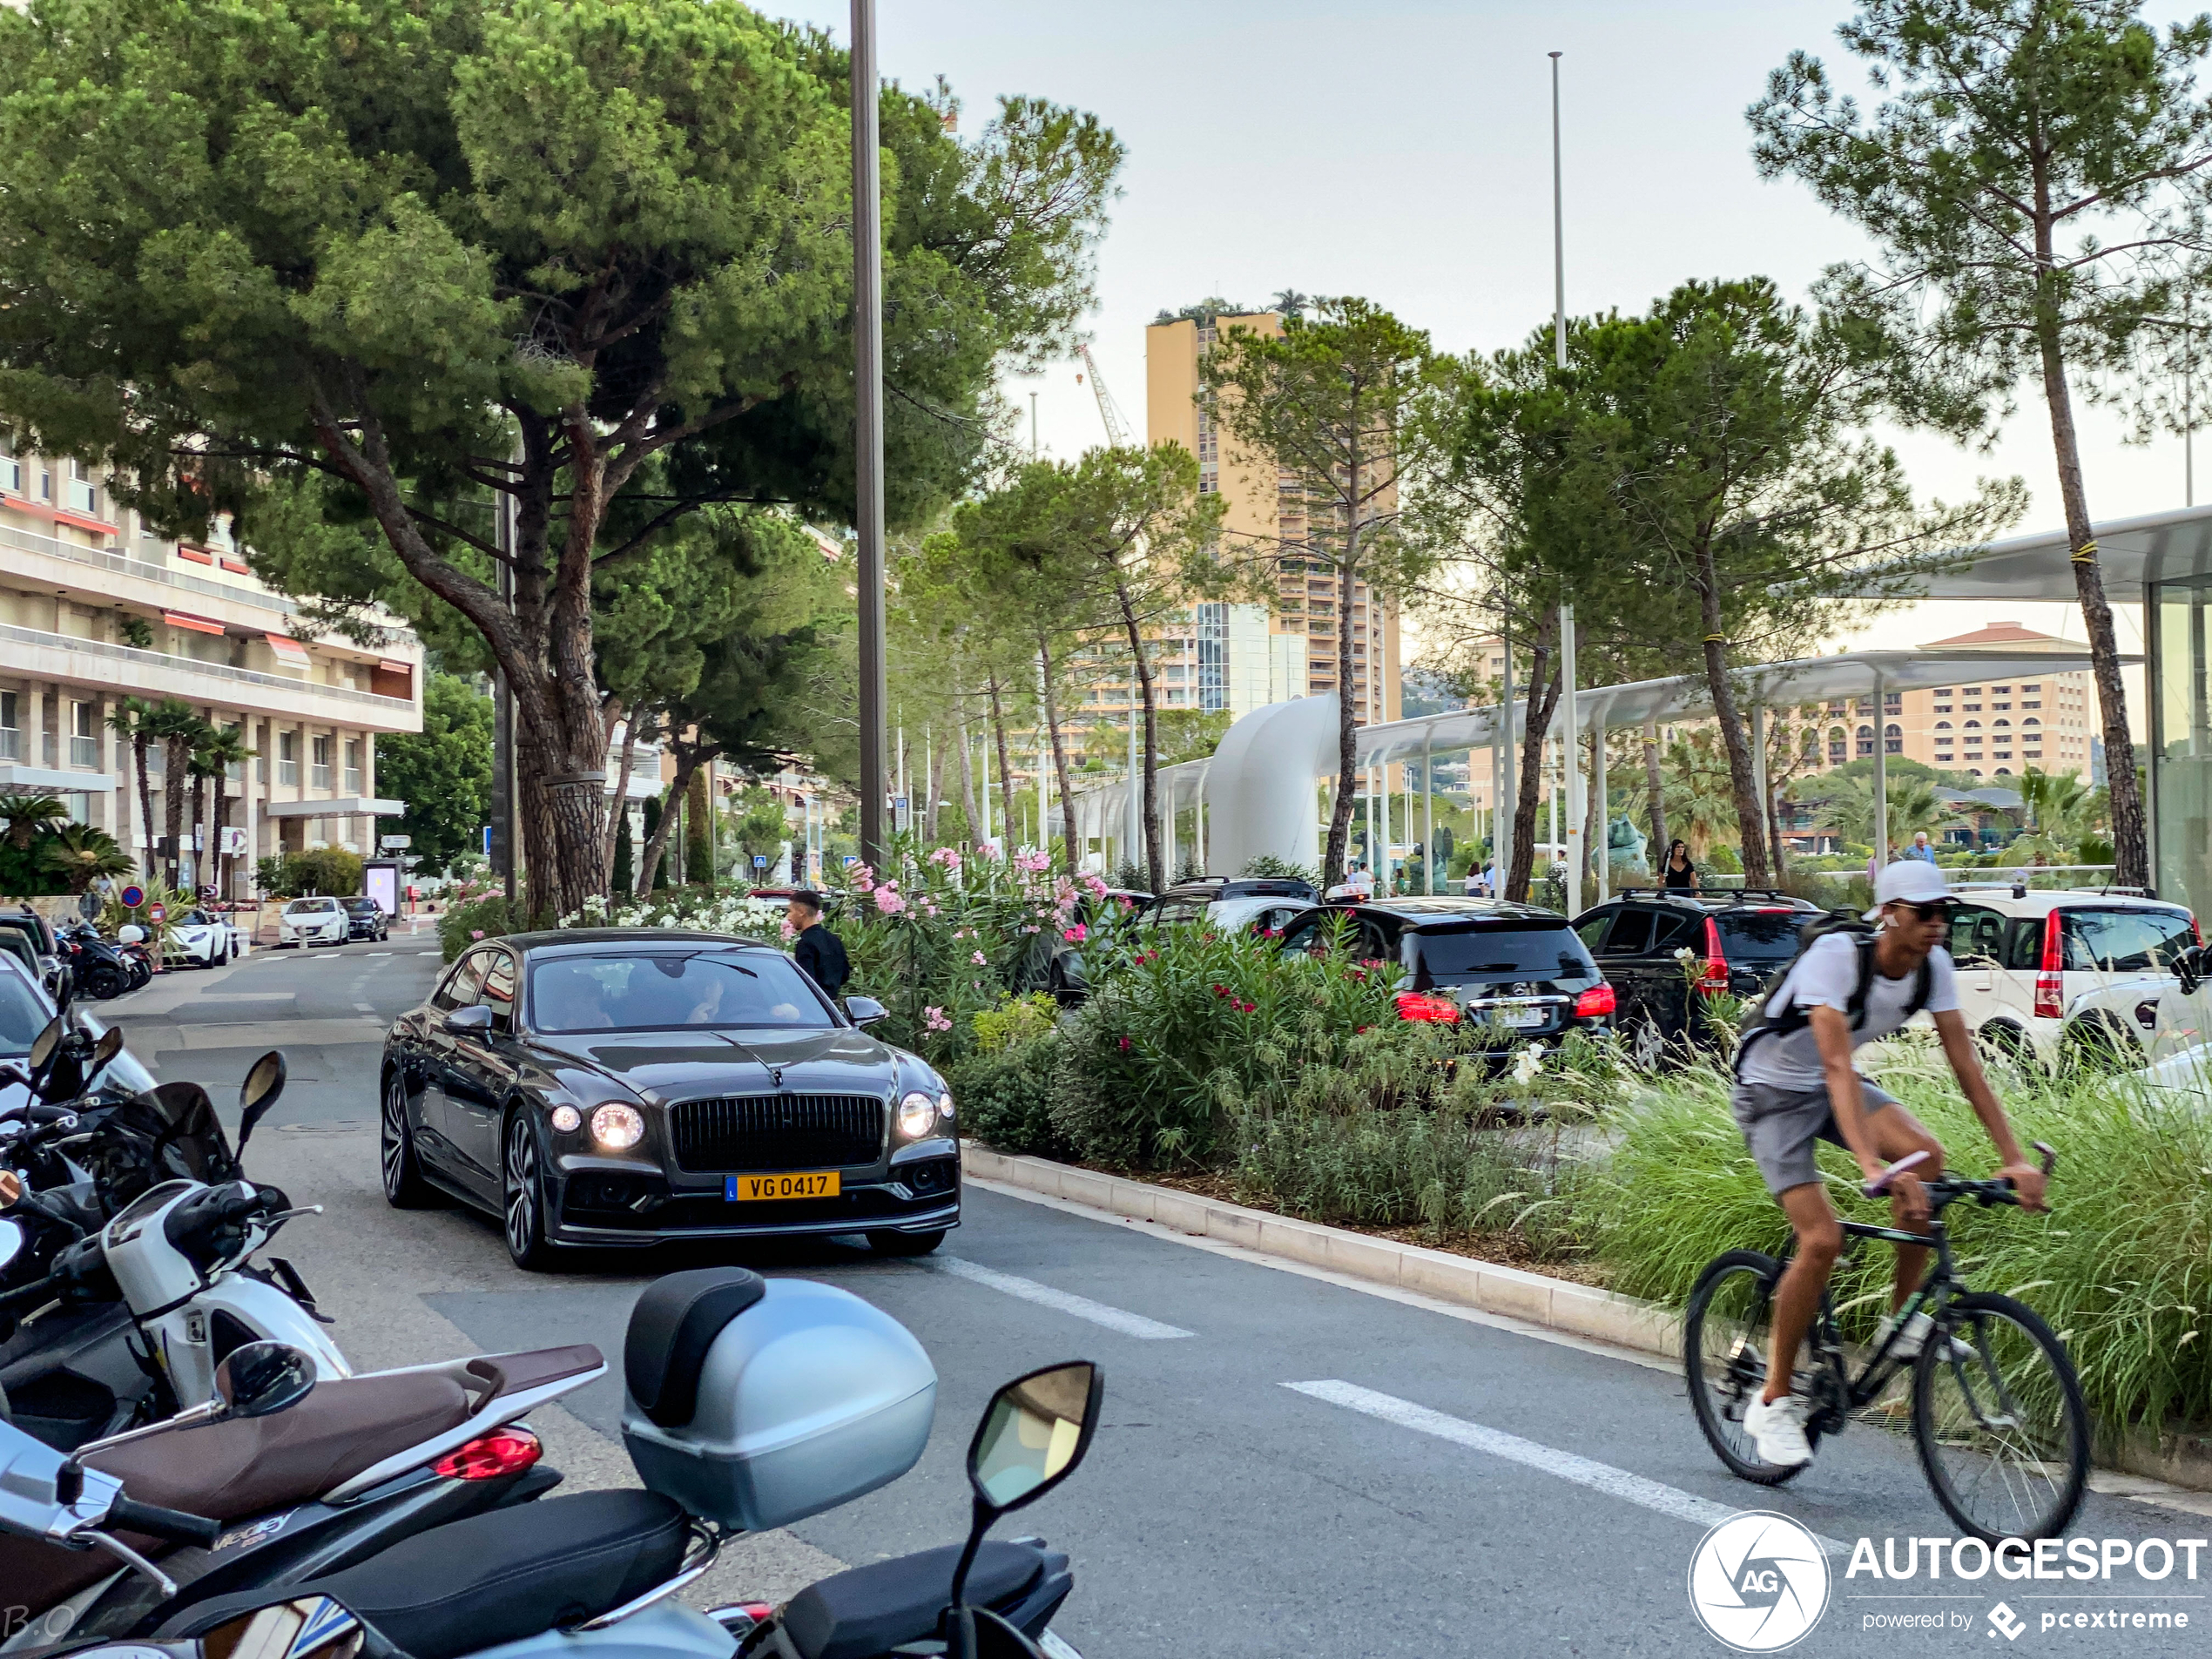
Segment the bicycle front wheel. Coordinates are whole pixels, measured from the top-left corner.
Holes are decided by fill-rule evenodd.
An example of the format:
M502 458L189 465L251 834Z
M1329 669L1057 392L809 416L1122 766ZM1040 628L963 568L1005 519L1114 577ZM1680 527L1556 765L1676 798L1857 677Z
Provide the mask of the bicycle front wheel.
M1950 1302L1914 1366L1912 1421L1923 1469L1942 1507L1963 1530L1992 1544L2005 1536L2032 1540L2059 1535L2075 1514L2084 1490L2090 1454L2087 1416L2076 1375L2060 1340L2032 1309L2006 1296L1976 1292Z
M1702 1273L1684 1315L1683 1345L1687 1385L1697 1420L1713 1450L1732 1474L1762 1485L1779 1486L1798 1473L1804 1465L1776 1465L1762 1460L1743 1420L1745 1410L1764 1392L1772 1339L1771 1293L1782 1270L1775 1258L1744 1249L1717 1257ZM1808 1440L1817 1434L1809 1424Z

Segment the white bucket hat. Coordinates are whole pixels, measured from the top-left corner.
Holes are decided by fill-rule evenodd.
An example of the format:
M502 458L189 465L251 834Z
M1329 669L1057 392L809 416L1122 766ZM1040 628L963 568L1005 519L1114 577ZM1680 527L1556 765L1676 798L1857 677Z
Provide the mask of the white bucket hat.
M1865 921L1878 921L1887 905L1898 901L1923 905L1954 900L1941 868L1924 860L1902 860L1885 867L1875 884L1874 906L1864 914Z

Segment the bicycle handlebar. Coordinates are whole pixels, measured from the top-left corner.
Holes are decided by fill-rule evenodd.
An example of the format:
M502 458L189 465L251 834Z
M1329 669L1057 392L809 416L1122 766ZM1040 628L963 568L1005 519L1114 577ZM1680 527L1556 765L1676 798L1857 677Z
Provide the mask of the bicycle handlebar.
M1946 1176L1931 1178L1925 1183L1931 1192L1946 1202L1972 1195L1986 1204L2018 1202L2012 1178L2005 1176L1986 1181L1975 1181ZM1910 1170L1929 1159L1930 1154L1925 1150L1914 1152L1886 1167L1879 1175L1861 1184L1862 1193L1869 1198L1882 1197L1896 1176ZM2058 1154L2053 1147L2038 1140L2031 1144L2040 1156L2040 1170L2047 1177L2054 1171Z

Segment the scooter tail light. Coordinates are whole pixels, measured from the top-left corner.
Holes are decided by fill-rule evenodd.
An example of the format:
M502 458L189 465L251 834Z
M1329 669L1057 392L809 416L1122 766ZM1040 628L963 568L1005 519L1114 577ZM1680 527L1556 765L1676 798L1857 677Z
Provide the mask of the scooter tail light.
M531 1467L542 1457L542 1444L533 1433L517 1427L504 1426L470 1440L442 1457L433 1465L434 1472L443 1478L468 1480L495 1480L516 1474Z
M2033 1012L2036 1018L2060 1019L2063 1017L2061 917L2055 909L2047 914L2041 957L2034 992Z
M1401 992L1396 996L1396 1005L1401 1019L1420 1022L1457 1023L1462 1016L1457 1003L1449 996L1433 993Z
M1580 993L1572 1007L1575 1016L1584 1018L1596 1018L1613 1015L1616 1011L1617 999L1614 988L1607 981Z

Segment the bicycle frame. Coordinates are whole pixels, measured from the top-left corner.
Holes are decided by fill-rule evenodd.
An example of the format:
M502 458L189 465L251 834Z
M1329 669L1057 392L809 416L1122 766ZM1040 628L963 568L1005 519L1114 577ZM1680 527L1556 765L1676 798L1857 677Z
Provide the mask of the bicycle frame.
M1890 1358L1890 1352L1904 1327L1916 1314L1925 1311L1932 1317L1965 1288L1955 1270L1947 1234L1939 1210L1927 1233L1844 1220L1840 1224L1846 1238L1929 1248L1934 1255L1923 1280L1909 1295L1856 1378L1851 1377L1836 1318L1831 1291L1824 1287L1820 1306L1809 1335L1814 1350L1814 1389L1807 1392L1817 1403L1817 1422L1821 1433L1832 1435L1841 1431L1849 1414L1874 1401L1911 1362ZM1794 1252L1794 1240L1779 1260L1785 1272Z

